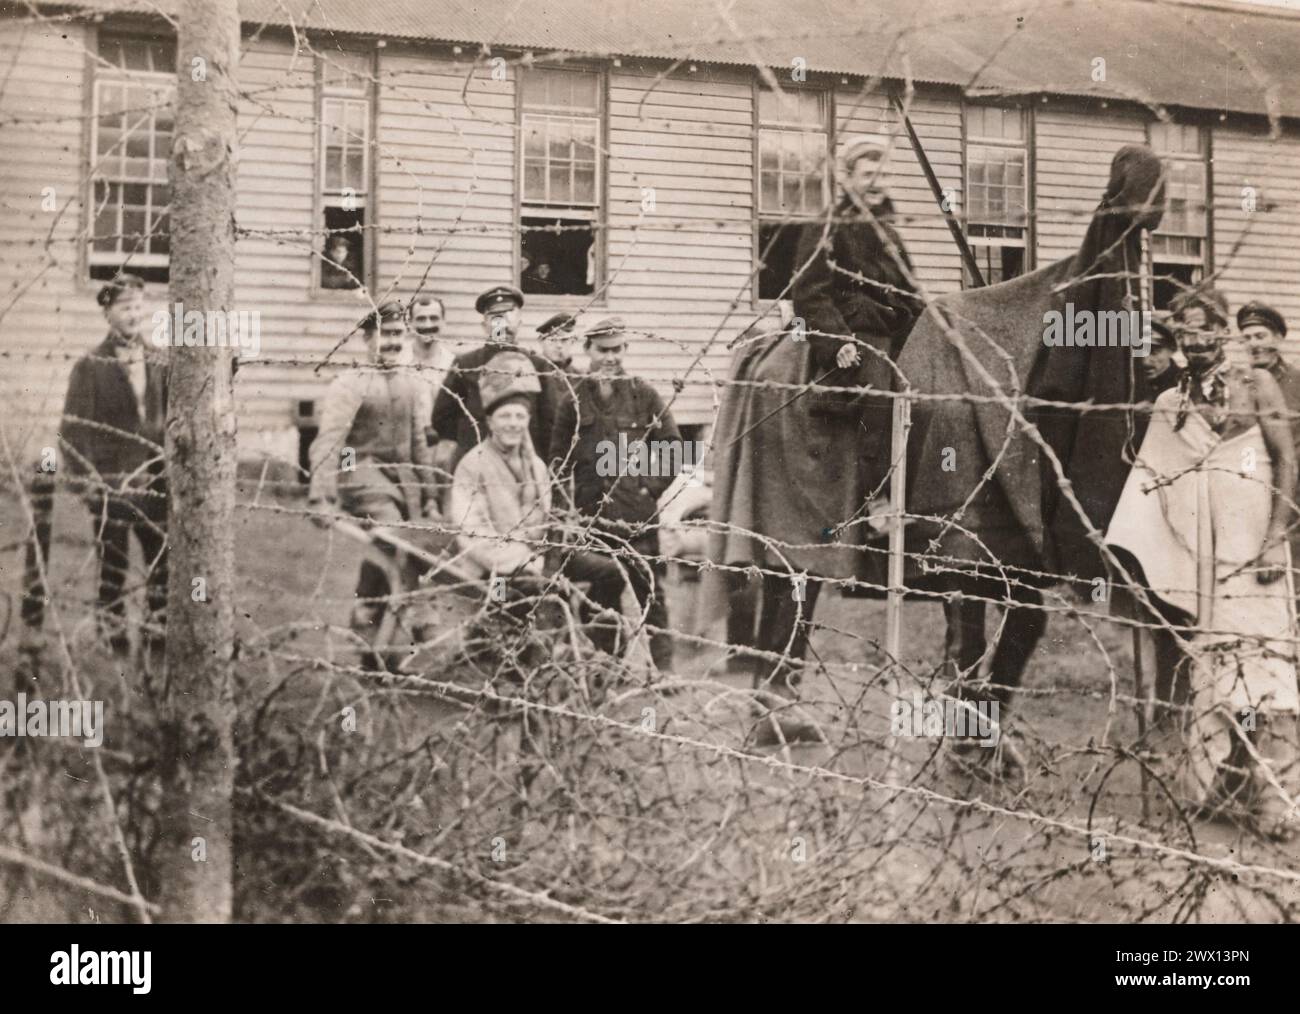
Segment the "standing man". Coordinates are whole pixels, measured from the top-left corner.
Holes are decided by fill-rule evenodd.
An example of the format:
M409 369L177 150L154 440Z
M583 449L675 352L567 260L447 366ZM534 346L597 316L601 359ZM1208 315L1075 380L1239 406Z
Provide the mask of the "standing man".
M333 381L326 395L320 432L311 445L312 476L308 503L314 523L326 526L337 509L380 525L438 517L428 478L431 454L425 431L427 419L421 415L420 387L400 364L406 352L407 336L404 307L394 300L379 307L363 323L371 366L345 371ZM355 593L357 601L350 620L352 629L373 648L393 593L386 571L372 560L363 560ZM402 593L416 591L423 563L385 548L401 570ZM410 624L417 640L424 640L432 617L417 610ZM363 654L363 665L378 669L381 661L373 650ZM403 531L402 536L418 542L425 533Z
M434 403L432 425L437 441L434 463L441 469L453 473L460 459L487 435L486 418L482 407L479 380L485 366L498 353L516 348L524 296L512 285L499 285L487 290L478 297L474 308L482 315L486 343L481 347L455 357ZM552 419L546 391L547 384L543 382L541 395L535 396L530 428L533 444L539 454L549 447ZM549 368L546 361L532 353L525 353L539 373Z
M143 279L124 273L100 288L97 298L110 330L103 342L74 365L66 395L60 438L71 474L82 478L81 491L92 517L99 565L97 627L116 655L130 652L122 593L129 562L129 542L132 531L141 547L147 569L146 594L150 617L144 626L146 647L161 648L167 595L166 531L167 503L163 448L166 415L167 369L165 354L145 349L144 330Z
M537 327L536 332L542 351L542 357L548 366L541 372L542 393L550 402L551 420L558 419L564 406L573 404L574 391L581 372L574 362L573 354L577 342L576 319L571 313L560 312L549 318ZM549 452L549 447L538 448L538 453L544 456Z
M442 300L435 296L419 294L410 303L410 316L414 339L411 345L411 363L415 368L414 375L421 389L422 411L429 437L432 442L432 413L434 401L446 378L455 357L442 335L445 318L445 308Z
M667 568L660 557L657 524L658 500L674 479L669 469L649 467L652 449L680 446L681 435L661 397L646 380L626 374L622 364L628 338L623 320L613 317L600 321L584 335L592 370L575 384L575 400L561 407L550 446L550 458L562 477L573 474L575 510L594 519L593 534L622 562L637 600L646 612L653 661L661 671L671 671L673 651L663 584ZM639 467L629 467L639 441L651 446L638 455Z
M1300 372L1288 364L1282 356L1279 348L1287 333L1287 324L1281 312L1259 301L1252 301L1242 306L1237 313L1238 330L1247 347L1253 367L1267 371L1276 381L1284 399L1298 459L1300 457ZM1288 528L1294 568L1296 559L1300 559L1300 527L1293 518ZM1292 499L1300 504L1300 485L1291 495ZM1296 604L1300 612L1300 596Z

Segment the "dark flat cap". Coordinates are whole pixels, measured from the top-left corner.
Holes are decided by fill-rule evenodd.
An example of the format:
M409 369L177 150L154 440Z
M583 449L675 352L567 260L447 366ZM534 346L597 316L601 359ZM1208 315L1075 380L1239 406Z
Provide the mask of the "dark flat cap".
M518 288L511 285L497 285L483 292L476 300L475 308L478 313L485 314L501 306L513 303L514 306L522 308L524 304L524 297Z
M362 321L362 326L367 331L373 331L378 329L382 322L387 322L395 320L406 320L406 311L404 305L398 300L390 300L380 305Z
M1285 337L1287 333L1287 327L1285 319L1282 314L1272 307L1256 300L1247 303L1240 308L1237 314L1237 324L1240 331L1249 326L1256 325L1262 325L1281 337Z
M558 312L536 327L536 336L545 337L555 334L573 332L576 327L576 319L574 315L566 312Z
M603 319L597 322L583 334L586 343L607 338L615 337L624 338L626 334L626 325L621 318L616 316Z
M101 287L97 295L97 302L100 307L105 308L109 307L123 294L129 291L143 291L145 282L141 277L128 273L121 273Z

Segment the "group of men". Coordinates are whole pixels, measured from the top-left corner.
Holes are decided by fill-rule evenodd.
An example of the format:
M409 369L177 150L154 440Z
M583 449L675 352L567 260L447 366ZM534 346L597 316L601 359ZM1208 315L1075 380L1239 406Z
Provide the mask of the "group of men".
M626 648L626 635L612 619L626 583L644 611L654 661L663 671L672 668L672 650L656 524L658 501L673 476L606 475L596 466L606 448L628 441L681 440L664 400L646 380L628 374L623 363L630 333L619 317L608 317L581 331L573 314L555 313L535 330L541 353L518 347L524 296L514 285L498 285L483 292L476 301L485 339L482 345L453 357L441 331L446 311L440 300L424 296L383 303L363 323L370 365L338 375L327 392L320 429L312 445L309 507L316 522L327 525L338 510L380 525L432 522L402 533L427 553L391 552L402 588L391 588L387 569L367 560L358 581L351 627L371 645L395 596L415 592L430 553L445 548L445 532L453 536L461 559L481 577L501 578L516 586L549 570L589 584L595 615L590 633L597 646L615 653ZM583 520L569 546L547 536L556 509L571 506ZM431 636L432 613L416 606L408 620L417 641ZM580 336L591 364L589 374L576 369L573 352ZM368 662L383 664L383 656L367 651Z
M669 671L672 653L657 532L658 501L673 476L606 474L597 465L604 448L626 442L681 439L671 414L652 385L623 368L630 332L616 316L582 329L573 313L555 313L535 330L541 354L518 347L524 296L515 286L499 284L476 299L485 337L483 345L455 356L444 332L445 305L437 298L419 293L408 302L385 301L361 322L370 362L340 372L327 391L320 430L312 443L309 506L313 520L325 526L340 513L388 526L421 549L458 551L480 575L517 583L529 575L559 571L588 587L593 641L609 652L625 651L630 632L613 619L626 585L641 603L655 663ZM162 448L167 410L167 351L150 348L145 339L144 281L124 272L103 286L96 297L108 327L104 340L77 361L71 373L59 435L66 468L43 459L32 486L35 527L27 546L23 606L26 649L41 651L55 474L65 470L91 512L99 575L96 620L99 637L120 657L131 649L124 597L133 533L145 560L148 613L141 627L143 646L162 649L167 591L167 482ZM371 648L395 597L415 591L428 559L388 548L389 567L368 558L361 567L351 625ZM412 625L417 636L427 635L432 614L413 595ZM563 543L551 532L560 508L576 512ZM578 370L573 353L581 340L591 363L590 373ZM484 454L506 469L483 481ZM502 546L522 547L528 532L535 536L527 552L494 553ZM362 657L383 666L385 656L367 648ZM525 418L523 440L510 432Z

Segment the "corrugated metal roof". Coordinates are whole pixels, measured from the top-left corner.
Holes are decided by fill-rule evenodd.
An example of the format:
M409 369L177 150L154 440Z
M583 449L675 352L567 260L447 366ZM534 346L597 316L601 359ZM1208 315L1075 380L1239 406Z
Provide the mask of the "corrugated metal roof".
M809 70L950 84L978 91L1039 92L1136 100L1144 103L1300 117L1300 17L1274 9L1242 5L1205 6L1157 0L1012 0L978 5L970 0L740 0L711 4L693 0L501 0L477 3L444 0L240 0L245 22L360 34L610 56L679 58L696 62L790 67L795 57L804 57ZM82 8L122 10L122 1L96 0ZM172 7L173 3L128 3L143 11ZM1105 79L1094 80L1095 59L1105 59Z

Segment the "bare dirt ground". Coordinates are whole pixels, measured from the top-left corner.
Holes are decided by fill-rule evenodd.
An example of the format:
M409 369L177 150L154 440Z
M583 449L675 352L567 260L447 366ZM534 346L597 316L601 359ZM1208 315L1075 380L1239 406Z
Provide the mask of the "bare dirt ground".
M397 781L390 790L408 808L377 823L412 846L611 918L670 920L1288 921L1300 918L1300 847L1265 844L1245 828L1183 819L1154 782L1177 753L1174 736L1152 741L1144 820L1138 762L1118 751L1138 740L1133 710L1110 695L1133 693L1129 633L1097 619L1055 611L1007 728L1027 761L1025 777L990 781L955 767L939 740L890 736L890 706L898 693L926 683L942 659L943 622L938 605L909 602L905 614L903 671L897 684L880 674L884 604L830 596L821 603L812 655L824 664L802 687L807 711L823 724L825 745L754 748L753 715L743 679L725 674L718 649L680 646L677 694L646 689L639 674L611 687L588 719L551 727L555 749L534 782L532 810L513 807L502 771L518 761L519 737L493 737L489 761L481 740L460 755L446 744L470 743L485 715L403 687L374 687L381 704L362 710L363 734L419 747L432 729L442 738L431 771L469 770L455 789L439 775ZM236 517L242 686L250 701L260 701L296 666L294 723L322 723L347 696L325 680L332 667L351 665L356 655L343 630L361 550L292 514L301 501L263 501L283 510L241 509ZM138 692L138 673L97 646L88 607L94 587L87 512L65 497L58 502L52 565L54 609L43 687L65 686L70 666L110 704L105 751L132 752L111 709L129 709ZM325 912L327 918L556 918L556 912L524 906L490 912L447 888L433 901L404 907L387 896L414 889L421 873L405 870L403 882L371 894L371 903ZM75 850L64 844L79 822L50 782L48 794L26 791L2 839L72 863ZM12 495L0 506L0 582L9 604L0 664L15 672L23 520ZM0 892L0 918L83 917L97 903L25 875ZM673 624L719 640L719 625L703 627L698 583L672 587ZM244 912L245 919L290 918L309 888L285 902L268 886L264 905ZM72 745L59 753L62 777L91 786L88 751ZM448 632L470 612L463 600L445 603ZM22 757L8 751L1 768L12 786L22 769ZM477 853L493 844L510 858L494 867ZM428 671L424 676L472 685L462 674ZM543 811L536 800L562 797L563 811ZM452 794L461 810L448 820ZM101 802L87 789L86 807Z

